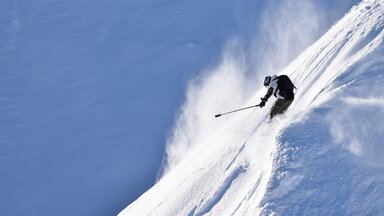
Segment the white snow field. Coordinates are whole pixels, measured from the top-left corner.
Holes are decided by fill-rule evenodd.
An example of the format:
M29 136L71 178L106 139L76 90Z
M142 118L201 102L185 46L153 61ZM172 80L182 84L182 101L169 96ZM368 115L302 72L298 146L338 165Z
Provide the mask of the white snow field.
M280 71L322 35L354 5L362 0L136 0L76 1L58 0L0 0L0 216L43 216L47 215L64 216L108 216L117 214L155 184L159 174L169 173L193 146L212 144L205 141L213 135L222 136L219 131L224 129L229 121L237 121L242 127L241 116L250 114L250 110L235 115L213 120L212 116L216 113L240 107L255 94L255 89L260 89L261 72ZM190 79L209 74L209 82L194 90L188 87ZM180 109L193 112L179 118L189 117L174 126L175 114ZM228 45L229 49L225 54L229 60L222 64L221 58ZM242 56L249 58L244 65L238 64ZM162 162L166 147L168 156L164 167ZM235 51L230 47L244 48L245 53ZM166 140L175 126L175 136ZM356 104L358 99L350 97L347 101ZM240 76L245 71L254 77ZM369 98L366 103L371 104L377 99ZM187 95L186 109L181 107ZM267 109L257 109L258 112L267 113ZM236 151L236 145L230 144Z
M219 104L209 109L211 115L204 118L199 138L188 140L177 139L187 132L181 130L175 132L174 139L183 142L189 142L187 151L172 164L158 183L120 213L119 216L148 215L172 216L213 215L221 216L240 215L384 215L384 98L383 94L384 70L384 2L380 0L367 0L354 7L322 37L278 74L288 74L298 88L294 102L287 113L270 122L266 121L272 100L266 108L245 111L215 119L213 115L223 111ZM254 94L243 106L252 105L259 102L259 98L265 94L265 88ZM177 142L168 148L169 157L172 157L172 149L178 149ZM221 91L227 92L224 84Z

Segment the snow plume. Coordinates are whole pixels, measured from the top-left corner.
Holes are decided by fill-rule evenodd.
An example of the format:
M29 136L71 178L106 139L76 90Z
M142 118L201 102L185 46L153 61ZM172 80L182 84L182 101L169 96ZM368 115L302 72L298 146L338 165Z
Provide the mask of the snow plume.
M193 146L202 143L202 140L213 135L222 123L221 119L214 120L214 114L218 113L225 110L230 110L238 107L244 103L250 91L245 84L245 70L243 52L239 50L236 42L232 42L227 48L221 62L216 68L203 72L201 76L190 82L185 103L182 107L174 128L172 136L168 139L166 151L167 155L166 167L164 167L164 172L176 165L181 159Z
M325 21L326 18L324 10L320 7L315 5L312 0L286 0L284 1L268 1L267 6L262 16L262 21L259 27L261 34L256 37L254 48L257 52L255 58L257 60L258 64L263 63L258 69L268 74L276 73L279 71L289 63L301 52L319 38L322 32L326 30Z
M264 76L271 74L276 74L302 51L319 37L322 32L326 30L323 24L325 18L323 10L315 5L312 0L288 0L284 1L273 1L267 3L261 18L262 22L256 31L260 33L255 35L250 50L244 49L244 44L240 39L232 40L224 51L222 61L213 69L202 71L201 76L190 82L186 95L186 102L182 107L166 146L166 160L160 174L164 174L178 163L192 147L199 144L203 140L214 134L223 124L222 119L213 119L214 114L232 110L257 103L264 92L256 92L257 89L262 90L260 85ZM251 96L255 97L250 100Z

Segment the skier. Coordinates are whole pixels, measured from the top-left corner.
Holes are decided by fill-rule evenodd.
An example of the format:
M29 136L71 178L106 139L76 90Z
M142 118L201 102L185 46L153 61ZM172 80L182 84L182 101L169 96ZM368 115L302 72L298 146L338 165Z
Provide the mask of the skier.
M296 89L296 88L292 82L287 75L282 75L278 76L274 75L273 76L269 76L265 77L264 84L264 85L268 90L266 95L262 98L261 99L261 103L258 105L261 107L265 106L265 104L268 100L271 95L273 94L277 99L275 103L272 107L270 113L270 119L271 119L278 114L281 114L285 112L294 100L294 94L293 90Z

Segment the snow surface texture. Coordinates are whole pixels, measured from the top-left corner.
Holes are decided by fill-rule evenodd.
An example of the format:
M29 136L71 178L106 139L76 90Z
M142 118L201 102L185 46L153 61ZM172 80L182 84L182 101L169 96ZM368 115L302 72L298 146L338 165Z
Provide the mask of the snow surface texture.
M167 133L172 128L175 114L183 102L187 83L205 69L218 63L226 43L232 38L243 46L257 52L243 68L234 61L223 65L220 70L232 65L232 73L244 68L254 73L256 69L264 72L279 71L316 40L358 0L204 0L110 0L106 1L24 0L0 0L0 207L0 215L110 216L115 215L155 184L164 153ZM246 86L260 87L254 83L243 85L244 78L237 83L241 86L227 87L233 81L225 77L227 82L216 95L215 101L211 97L194 100L198 103L205 99L199 112L210 112L203 109L206 104L215 104L216 108L210 106L211 113L241 106L249 96L235 100L223 96L224 91L236 93L229 95L236 99L239 91L233 89ZM188 149L176 147L172 154L168 168L173 167ZM218 125L205 124L210 121L213 114L209 113L203 126L208 129L219 128L222 123L217 120ZM222 76L212 76L219 85ZM276 57L275 53L286 54L283 59ZM210 92L202 91L201 95L212 96ZM241 57L231 50L231 56ZM266 64L267 60L273 60L273 64ZM226 103L216 103L217 99ZM286 34L294 31L299 34ZM176 146L183 147L178 141ZM212 87L207 90L218 90Z
M298 88L295 101L286 114L269 123L265 122L268 114L268 109L237 113L238 114L210 120L219 122L223 126L219 128L203 128L211 134L193 141L200 143L190 147L188 153L161 178L158 183L120 213L119 216L140 215L181 215L185 216L202 215L384 215L384 148L382 142L384 135L384 99L382 93L384 62L384 2L377 0L367 0L356 6L321 38L304 52L287 67L278 74L288 74ZM260 91L243 106L257 103L264 92Z

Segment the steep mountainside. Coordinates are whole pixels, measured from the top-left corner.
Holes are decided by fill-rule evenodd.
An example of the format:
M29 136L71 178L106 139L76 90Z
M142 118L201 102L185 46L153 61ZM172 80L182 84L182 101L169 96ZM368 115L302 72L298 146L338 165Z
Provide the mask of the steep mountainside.
M295 101L287 113L270 123L266 122L267 110L239 113L234 116L211 120L220 122L221 128L208 136L197 145L153 187L118 215L120 216L137 215L310 215L384 215L384 166L382 141L384 137L384 99L382 95L382 89L384 65L384 2L377 0L368 0L355 7L323 36L280 73L289 75L298 88ZM256 93L246 106L256 102L265 90Z

